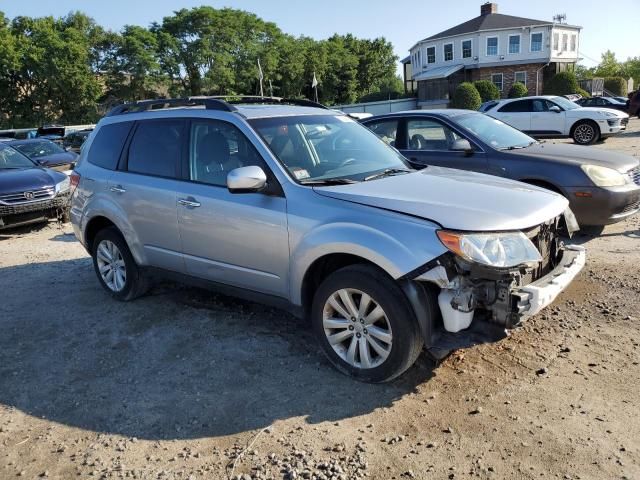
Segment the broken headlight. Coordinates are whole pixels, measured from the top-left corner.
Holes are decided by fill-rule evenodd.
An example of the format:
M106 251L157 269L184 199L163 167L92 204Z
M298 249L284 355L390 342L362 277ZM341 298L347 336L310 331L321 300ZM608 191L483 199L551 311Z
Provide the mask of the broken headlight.
M440 240L447 249L466 260L489 266L506 268L524 264L536 264L542 260L540 253L526 235L521 232L489 233L465 233L440 230L436 233Z

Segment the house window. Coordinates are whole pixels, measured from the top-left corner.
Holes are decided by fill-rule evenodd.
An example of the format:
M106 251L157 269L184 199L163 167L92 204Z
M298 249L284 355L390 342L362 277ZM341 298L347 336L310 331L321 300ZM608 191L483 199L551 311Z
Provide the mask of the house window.
M436 48L433 46L427 48L427 62L428 64L435 63L436 61Z
M527 81L527 72L525 71L521 71L519 72L515 72L514 79L515 82L523 83L526 87Z
M447 43L449 44L444 44L444 61L449 61L453 60L453 44L451 43Z
M470 40L464 40L462 43L462 58L468 58L472 57L472 41Z
M491 76L491 80L498 88L502 93L503 89L503 75L502 73L498 73L496 74L492 74Z
M567 51L568 49L568 36L567 34L563 34L562 37L562 51Z
M487 37L486 42L486 55L489 56L497 56L498 54L498 37Z
M418 67L421 67L421 53L419 50L417 53L417 63Z
M540 33L533 33L531 36L531 52L537 52L542 51L542 44L543 36L542 32L538 32Z
M509 35L509 40L508 53L511 54L516 54L520 53L520 35Z
M577 39L576 35L572 35L571 38L571 51L574 52L576 51L576 45Z
M553 36L553 49L554 51L558 51L559 49L559 33L554 33Z

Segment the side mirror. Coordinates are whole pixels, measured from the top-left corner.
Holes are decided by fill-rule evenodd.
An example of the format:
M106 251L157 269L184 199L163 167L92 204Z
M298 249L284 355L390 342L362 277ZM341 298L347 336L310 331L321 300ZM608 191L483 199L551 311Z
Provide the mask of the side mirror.
M474 151L471 145L467 139L456 139L452 144L450 148L451 151L459 151L463 152L467 155L471 155Z
M248 166L234 169L227 176L227 188L232 193L245 193L258 192L266 187L267 179L265 172L259 166Z
M555 105L553 107L552 105L549 109L550 112L559 113L562 111L559 106Z

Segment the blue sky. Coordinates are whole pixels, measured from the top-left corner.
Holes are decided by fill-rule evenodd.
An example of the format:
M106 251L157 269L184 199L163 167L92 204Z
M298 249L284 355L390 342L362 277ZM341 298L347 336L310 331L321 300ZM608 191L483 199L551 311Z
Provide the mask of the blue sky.
M383 36L394 44L397 55L402 58L408 54L408 49L419 40L477 16L484 0L395 0L321 0L317 2L306 0L101 0L0 0L0 9L10 18L20 15L35 16L51 15L60 16L74 10L81 10L96 19L102 25L118 31L125 23L147 26L178 9L202 5L218 7L227 6L251 11L266 20L275 22L283 31L296 35L305 35L321 39L336 33L352 33L359 37L369 38ZM613 50L618 58L623 60L630 56L640 56L640 45L636 39L640 28L640 0L617 0L615 4L577 0L538 0L531 2L517 0L497 1L500 13L550 21L555 13L567 13L567 23L583 26L580 51L584 66L593 66L607 48Z

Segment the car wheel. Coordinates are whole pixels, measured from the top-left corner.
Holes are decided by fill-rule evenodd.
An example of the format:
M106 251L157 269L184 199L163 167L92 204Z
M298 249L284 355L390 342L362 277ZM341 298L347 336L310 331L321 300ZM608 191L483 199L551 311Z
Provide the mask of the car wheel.
M606 226L602 225L583 225L585 226L580 226L580 232L578 233L583 233L583 234L596 237L596 236L600 236L603 232Z
M324 280L315 294L311 312L314 332L324 352L333 365L340 371L362 381L376 383L390 381L404 372L414 363L421 351L423 344L418 323L403 293L396 283L383 272L374 267L365 265L354 265L336 271Z
M148 291L148 282L135 262L123 237L114 227L101 230L95 237L92 253L94 268L101 284L106 291L116 299L123 301L133 300Z
M573 127L572 137L575 143L582 145L590 145L596 142L600 135L598 125L591 121L580 121Z

